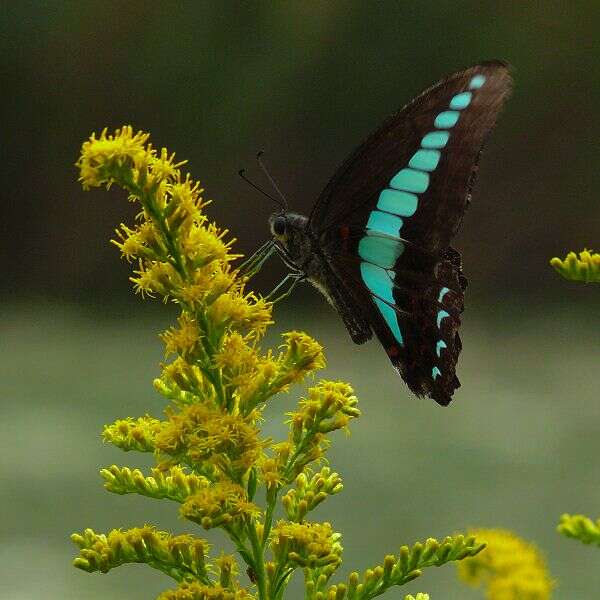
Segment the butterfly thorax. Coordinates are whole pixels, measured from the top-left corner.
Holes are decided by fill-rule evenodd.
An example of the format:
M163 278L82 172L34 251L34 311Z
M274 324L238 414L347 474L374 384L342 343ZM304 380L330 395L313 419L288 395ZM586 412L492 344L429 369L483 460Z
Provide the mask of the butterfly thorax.
M325 256L316 238L310 230L307 216L293 213L279 213L271 216L269 220L269 224L276 248L283 261L293 272L300 273L322 293L331 302L329 290L331 286L332 273Z

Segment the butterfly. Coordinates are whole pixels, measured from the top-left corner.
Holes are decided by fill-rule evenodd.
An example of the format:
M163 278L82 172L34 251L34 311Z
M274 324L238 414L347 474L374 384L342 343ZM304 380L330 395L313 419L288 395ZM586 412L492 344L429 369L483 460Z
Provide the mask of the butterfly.
M460 384L455 371L462 346L459 334L467 280L462 271L461 255L451 244L469 203L481 150L512 87L508 64L500 61L487 61L447 76L390 117L347 158L321 193L308 217L287 211L287 203L268 220L272 237L265 247L277 252L290 270L289 278L311 282L338 312L354 343L362 344L375 335L404 381L416 396L429 396L441 405L448 405ZM275 188L280 190L265 169Z

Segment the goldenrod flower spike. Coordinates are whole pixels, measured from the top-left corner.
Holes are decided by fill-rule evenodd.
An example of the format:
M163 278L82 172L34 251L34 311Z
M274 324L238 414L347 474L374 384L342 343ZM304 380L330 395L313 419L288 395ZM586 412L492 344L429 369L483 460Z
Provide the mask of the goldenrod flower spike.
M563 514L557 527L558 532L568 537L579 540L585 544L594 544L600 546L600 519L593 521L589 518L583 515L575 515Z
M74 560L74 566L89 572L99 571L105 573L114 568L129 563L145 563L152 567L162 571L177 581L193 580L209 582L209 566L206 561L209 546L206 541L188 534L175 536L147 525L141 528L135 528L124 531L112 530L108 535L98 534L88 528L81 534L72 534L71 539L80 549L80 556Z
M600 254L585 249L578 255L574 252L569 252L564 260L555 257L550 260L551 266L566 279L576 281L581 281L587 283L595 282L600 284Z
M158 499L169 499L181 503L185 502L188 498L210 485L210 481L205 477L193 473L189 473L180 467L174 466L166 470L152 468L152 476L144 476L140 470L113 465L100 471L101 475L105 481L104 487L109 491L118 494L136 493L145 496Z
M322 463L335 430L345 430L360 414L353 388L345 382L322 380L310 387L289 416L287 440L265 440L259 427L266 404L326 366L322 346L303 331L285 332L280 348L263 351L259 345L272 319L272 303L245 290L250 275L238 272L229 235L209 220L201 186L181 170L183 164L164 148L157 152L148 142L149 135L126 126L109 134L107 130L85 142L77 164L83 188L117 185L125 189L131 201L139 204L140 212L133 225L120 224L113 242L134 269L132 280L136 293L176 304L180 312L176 323L160 335L165 347L165 362L153 385L166 402L161 416L126 417L104 427L103 439L125 451L153 453L157 464L147 472L116 464L100 470L106 490L116 494L133 494L178 503L180 517L205 529L220 529L231 541L252 584L241 585L238 564L230 554L209 560L207 542L190 535L177 536L148 526L98 535L90 529L71 537L81 551L73 564L82 570L106 572L120 564L144 562L173 578L178 586L161 594L159 600L282 600L294 571L304 574L305 600L367 600L419 576L424 568L475 555L484 547L473 538L455 537L401 548L398 557L386 556L382 565L351 575L347 583L329 584L342 559L341 535L327 522L307 521L325 500L343 491L341 476ZM281 498L287 520L275 521L275 511ZM405 600L429 600L424 593Z
M487 543L485 550L476 556L458 563L458 572L460 579L473 586L483 585L486 589L486 599L491 600L549 600L555 585L549 574L544 560L539 551L534 545L523 540L509 531L498 529L475 529L468 532Z

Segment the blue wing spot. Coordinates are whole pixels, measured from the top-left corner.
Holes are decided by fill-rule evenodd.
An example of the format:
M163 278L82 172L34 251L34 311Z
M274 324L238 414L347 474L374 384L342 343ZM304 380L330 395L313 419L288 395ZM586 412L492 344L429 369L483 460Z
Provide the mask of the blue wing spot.
M435 131L427 134L422 138L421 143L421 147L427 149L433 149L444 148L448 141L450 133L446 131Z
M457 122L461 113L457 111L445 111L438 114L434 122L434 127L441 129L448 129L453 127Z
M472 92L467 91L454 96L451 101L449 107L454 110L462 110L467 107L470 103L472 98Z
M438 299L438 303L440 303L442 302L445 295L449 292L449 288L445 287L442 287L439 294Z
M425 172L415 170L408 168L400 170L392 179L390 182L390 187L407 192L421 193L427 190L429 183L429 174Z
M384 189L380 194L377 206L380 210L395 214L400 216L409 217L413 215L416 211L418 203L418 198L415 194L391 189Z
M387 303L396 304L393 295L393 280L396 274L392 271L389 271L367 262L361 262L360 268L361 272L361 276L367 287L371 292L377 296L374 300L382 316L399 344L403 346L403 338L398 323L396 311Z
M432 149L422 149L417 151L409 161L409 167L425 171L433 171L437 166L441 157L440 151Z
M469 85L469 89L478 89L482 87L486 80L486 76L480 74L479 75L475 75L471 80Z
M392 296L393 282L395 276L395 272L391 270L387 270L370 263L365 262L361 262L360 268L362 278L365 283L371 292L384 299L395 303Z
M403 346L403 338L398 323L396 311L388 304L384 302L377 298L374 298L374 300L379 309L379 310L399 344Z
M358 253L363 260L383 268L392 268L397 260L404 250L404 244L395 239L366 235L360 241L358 247Z
M399 232L403 224L403 222L401 218L392 214L375 210L370 213L370 214L367 224L367 229L375 231L395 237L399 237Z
M441 372L437 366L432 368L432 377L434 381L441 375Z
M438 357L440 357L442 348L447 348L447 347L446 343L442 340L439 340L436 345L436 353Z
M449 313L443 310L440 310L437 315L437 327L440 328L441 322L443 319L450 316Z

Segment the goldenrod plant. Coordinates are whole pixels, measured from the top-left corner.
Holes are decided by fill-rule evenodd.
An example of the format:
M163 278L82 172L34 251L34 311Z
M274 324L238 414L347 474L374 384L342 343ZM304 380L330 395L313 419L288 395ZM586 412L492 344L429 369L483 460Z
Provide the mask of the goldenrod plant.
M575 252L569 252L564 260L555 257L550 260L551 266L566 279L574 281L579 281L587 283L595 282L600 284L600 254L585 249L577 255Z
M600 519L593 521L589 518L583 515L577 515L563 514L557 527L557 531L567 537L579 540L585 544L594 544L600 546Z
M458 564L459 579L474 587L483 586L488 600L550 600L555 583L550 576L543 558L537 548L509 531L498 529L473 529L469 534L485 541L487 545L485 549L475 557L470 557Z
M174 587L159 596L160 600L282 600L293 573L303 572L305 600L368 600L419 577L425 568L476 556L485 546L472 535L457 535L401 547L397 555L387 555L381 565L350 575L346 582L332 584L330 580L342 561L341 536L330 523L312 520L312 513L322 502L342 491L342 478L324 463L332 432L346 429L360 414L353 390L346 382L321 380L310 386L286 421L290 430L285 440L270 440L261 435L260 425L265 405L324 367L323 347L305 333L294 331L284 334L280 348L261 351L261 341L272 320L272 303L246 290L249 278L261 265L251 259L235 267L240 256L232 252L232 239L206 216L202 190L164 148L158 153L148 142L149 136L126 126L110 134L106 130L85 142L77 164L84 189L117 184L141 207L134 226L120 225L113 241L125 259L136 265L131 279L137 293L175 303L180 313L176 324L161 335L169 361L153 384L166 401L163 415L122 418L104 428L103 439L126 451L153 453L156 463L149 473L116 464L100 470L106 490L118 494L134 493L179 504L179 516L205 529L219 529L233 544L238 556L212 552L208 542L196 535L176 535L148 525L101 534L88 529L71 537L80 550L73 564L84 571L105 573L126 563L145 563L174 579ZM405 600L428 600L425 593Z

